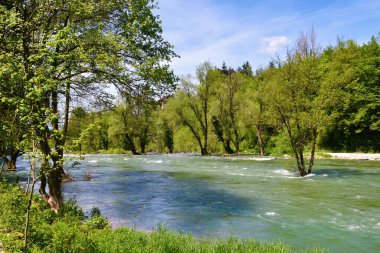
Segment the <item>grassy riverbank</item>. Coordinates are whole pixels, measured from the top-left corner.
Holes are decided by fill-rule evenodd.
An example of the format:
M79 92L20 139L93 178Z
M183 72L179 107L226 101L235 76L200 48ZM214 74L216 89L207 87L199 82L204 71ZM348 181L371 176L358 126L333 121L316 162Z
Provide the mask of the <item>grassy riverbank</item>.
M281 243L269 243L252 240L241 240L233 239L214 241L199 240L190 235L171 232L163 228L159 228L151 233L142 232L127 228L111 229L106 219L101 216L96 208L92 211L91 217L85 217L83 212L74 201L68 201L63 209L57 214L52 213L38 195L35 195L31 211L31 220L29 252L240 252L294 252L291 248ZM3 245L4 252L23 252L24 243L23 238L25 211L27 204L27 198L21 187L0 182L0 241ZM308 252L324 252L321 250L312 250Z

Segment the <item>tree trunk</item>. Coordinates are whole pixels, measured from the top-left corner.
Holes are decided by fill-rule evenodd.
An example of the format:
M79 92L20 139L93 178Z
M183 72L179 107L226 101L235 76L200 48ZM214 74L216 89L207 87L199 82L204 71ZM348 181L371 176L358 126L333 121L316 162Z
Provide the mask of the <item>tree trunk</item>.
M224 149L227 154L231 154L235 153L234 150L233 151L230 145L230 140L228 139L227 138L224 142Z
M314 164L315 154L317 138L318 135L317 128L313 128L313 138L311 154L309 165L308 172L309 175L312 171L312 169Z
M264 145L261 133L260 128L259 126L256 127L257 131L258 145L259 145L260 153L261 156L265 156Z
M6 166L6 171L16 171L16 161L11 159L9 159L8 161L7 159Z
M284 125L285 124L289 139L290 139L291 146L296 159L297 165L298 170L301 177L303 177L307 175L307 171L306 173L305 168L303 165L304 164L303 160L303 156L302 149L300 150L298 150L297 146L300 145L295 142L295 138L293 136L290 125L287 119L284 118L283 121Z
M201 147L201 155L204 156L209 155L208 151L203 147Z
M17 159L20 155L21 154L20 150L15 150L17 151L11 150L10 154L10 158L8 159L6 159L6 170L9 171L15 171L17 170L16 165Z
M145 154L145 150L146 146L148 143L148 130L146 127L142 132L139 139L140 139L140 149L142 154Z
M29 184L28 184L28 188L26 192L27 193L29 193L28 200L28 204L26 210L25 226L24 233L24 248L25 252L28 252L29 242L29 234L30 218L30 214L33 198L34 191L36 180L37 182L36 174L35 159L33 156L32 160L28 160L30 161L30 174L28 178L28 182L30 181L30 176L32 181L31 191L29 192L28 192L29 188ZM33 140L33 153L35 150L35 143Z
M5 165L5 164L2 160L0 167L0 176L1 178Z
M138 153L136 147L132 138L132 137L127 133L124 134L125 145L125 149L129 150L131 151L133 155L140 155L140 153Z
M145 146L146 146L145 142L141 142L143 143L140 143L141 154L145 154Z
M299 151L299 156L298 156L300 161L299 161L298 165L299 163L299 172L301 177L306 176L308 174L306 170L305 165L303 150L303 147L301 147Z
M57 212L63 205L63 198L61 188L62 179L64 174L63 166L55 162L53 169L49 172L48 180L49 192L50 198L48 202L50 205L53 211Z
M41 173L41 182L39 192L43 198L50 206L52 211L57 212L59 208L63 207L63 198L61 190L61 186L62 180L64 174L63 167L55 160L52 168L51 168L47 159L45 158L41 166L40 175ZM49 195L46 191L46 184L49 188Z

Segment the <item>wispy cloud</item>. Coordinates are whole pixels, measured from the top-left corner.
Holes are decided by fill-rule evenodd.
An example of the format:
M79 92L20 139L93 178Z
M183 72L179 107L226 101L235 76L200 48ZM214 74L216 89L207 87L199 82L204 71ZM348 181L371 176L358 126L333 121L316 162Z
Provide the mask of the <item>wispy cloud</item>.
M262 49L264 52L271 53L275 53L279 51L282 48L288 45L290 41L289 40L286 36L275 36L271 37L267 37L262 39L261 43Z
M349 38L356 38L359 42L364 41L377 33L380 26L380 13L376 10L380 9L380 0L368 0L364 3L352 0L340 0L311 2L298 0L280 1L259 0L255 1L209 0L193 0L189 1L177 0L161 0L159 4L160 8L157 12L161 17L163 24L165 38L175 46L175 51L182 57L173 60L172 65L177 75L193 73L196 66L207 60L220 66L224 60L230 66L237 67L247 60L251 62L254 68L267 63L276 54L283 55L286 51L286 47L291 45L298 35L300 30L308 30L313 25L316 30L322 46L336 41L336 35L345 35Z

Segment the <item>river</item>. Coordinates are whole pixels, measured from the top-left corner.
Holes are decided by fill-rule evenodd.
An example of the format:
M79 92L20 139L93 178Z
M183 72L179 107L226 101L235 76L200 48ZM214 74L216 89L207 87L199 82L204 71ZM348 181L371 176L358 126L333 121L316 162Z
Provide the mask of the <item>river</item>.
M95 205L108 218L113 227L124 226L134 227L141 230L151 230L161 225L175 231L190 232L197 237L207 239L226 238L232 235L238 238L255 238L267 241L281 241L297 249L306 249L319 246L334 252L380 252L380 161L317 160L313 175L300 179L295 171L293 160L261 158L257 157L205 157L176 154L178 155L154 155L140 156L118 155L89 155L77 166L67 171L75 177L76 181L65 183L63 189L66 198L75 198L87 213ZM84 180L86 172L93 178L89 181Z

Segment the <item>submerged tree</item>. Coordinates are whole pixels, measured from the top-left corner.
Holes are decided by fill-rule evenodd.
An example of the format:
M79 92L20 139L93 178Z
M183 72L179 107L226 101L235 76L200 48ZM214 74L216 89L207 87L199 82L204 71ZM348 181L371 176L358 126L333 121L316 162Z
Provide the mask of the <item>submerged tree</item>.
M270 106L274 114L283 125L289 138L291 147L297 163L297 167L301 177L311 173L314 162L317 139L320 127L324 124L324 118L322 109L324 105L325 96L321 93L322 87L322 75L320 67L320 49L316 40L315 34L312 30L310 33L301 33L294 51L288 51L287 60L283 66L277 70L277 74L267 87L267 91L270 95L267 102ZM309 144L311 152L308 165L306 164L304 151Z

